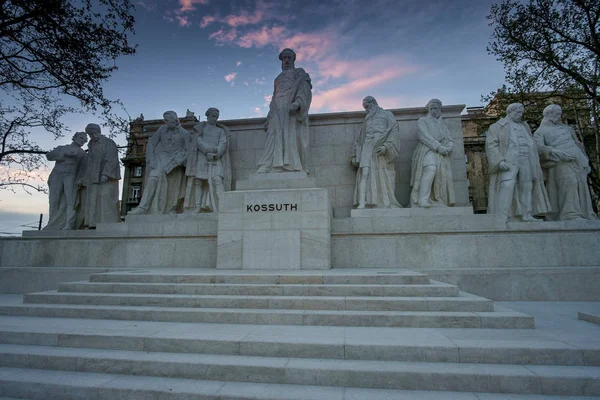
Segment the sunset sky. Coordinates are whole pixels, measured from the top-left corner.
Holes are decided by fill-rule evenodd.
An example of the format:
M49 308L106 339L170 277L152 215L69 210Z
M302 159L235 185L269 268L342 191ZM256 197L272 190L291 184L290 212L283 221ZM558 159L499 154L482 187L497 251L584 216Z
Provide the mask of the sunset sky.
M136 32L130 42L138 44L137 55L116 61L119 69L105 85L107 96L121 99L132 119L143 113L146 119L159 119L165 110L174 110L182 117L188 108L204 119L205 109L213 105L221 110L221 120L266 116L273 80L281 70L277 57L280 50L288 46L297 52L296 66L304 68L311 75L313 86L311 113L361 110L361 100L367 95L375 96L382 108L423 107L430 98L437 97L445 104L481 105L480 98L504 84L503 66L487 53L486 48L491 32L486 19L493 0L305 0L301 1L281 0L244 1L240 0L144 0L135 2ZM47 196L42 194L28 195L20 191L14 192L0 192L0 232L21 232L20 225L37 220L42 212L47 222ZM49 149L70 142L70 134L58 142L43 133L34 138L42 148ZM87 123L97 121L93 114L66 119L73 132L82 130ZM125 144L125 135L115 139L119 145ZM42 176L48 176L49 170L40 172Z

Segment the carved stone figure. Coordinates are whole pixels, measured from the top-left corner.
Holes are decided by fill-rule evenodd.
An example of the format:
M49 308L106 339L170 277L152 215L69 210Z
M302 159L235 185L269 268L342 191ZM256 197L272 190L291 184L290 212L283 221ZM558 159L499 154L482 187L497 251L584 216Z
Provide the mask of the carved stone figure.
M96 124L88 124L85 129L90 138L88 145L88 153L86 158L85 177L84 183L87 187L85 213L85 224L90 228L94 229L98 223L111 223L120 221L118 205L119 186L118 182L121 178L117 146L114 141L102 135L100 126Z
M451 133L441 117L442 107L441 100L433 99L427 103L428 115L418 120L418 135L419 141L413 154L410 184L412 188L411 197L411 207L425 207L455 206L455 196L452 173L451 155L454 144Z
M593 210L591 198L587 182L587 176L590 172L589 161L583 146L577 138L574 130L561 122L562 110L559 105L548 105L543 112L544 116L540 126L535 132L534 137L543 167L548 170L547 179L547 189L552 207L552 219L564 220L583 219L598 219Z
M360 209L368 207L385 208L401 207L395 197L395 178L394 159L398 156L400 147L399 132L399 126L393 114L381 108L373 96L368 96L363 99L363 106L367 113L361 130L353 146L351 161L354 166L358 167L354 197L354 204Z
M274 81L274 91L264 129L267 133L264 152L258 163L259 167L256 173L282 172L289 171L306 171L306 159L309 143L309 126L308 113L312 97L311 91L312 87L309 75L301 68L295 68L296 53L287 47L280 53L279 58L282 62L282 71Z
M523 221L535 221L534 215L541 215L550 212L551 208L547 193L545 188L537 150L532 137L528 124L522 120L524 106L519 103L513 103L507 107L507 117L501 119L490 126L486 139L486 152L489 163L490 177L488 214L500 214L506 218L518 216Z
M219 200L223 192L231 190L231 167L229 155L229 147L230 139L227 127L217 122L219 115L219 110L211 107L206 112L207 121L195 124L188 149L186 172L187 177L187 186L184 206L187 212L196 212L207 211L217 212Z
M146 151L146 163L148 170L140 204L128 214L153 214L176 213L179 201L184 199L185 195L186 177L184 168L186 160L186 153L189 143L190 135L180 124L177 114L173 111L166 111L163 115L165 125L161 126L148 141Z
M50 161L55 161L55 165L49 177L48 183L49 189L49 221L44 229L54 230L61 229L76 229L77 211L80 205L80 190L82 186L83 173L84 169L84 161L86 154L82 147L87 141L87 136L85 132L77 132L72 138L72 143L68 145L58 146L46 154L46 158Z

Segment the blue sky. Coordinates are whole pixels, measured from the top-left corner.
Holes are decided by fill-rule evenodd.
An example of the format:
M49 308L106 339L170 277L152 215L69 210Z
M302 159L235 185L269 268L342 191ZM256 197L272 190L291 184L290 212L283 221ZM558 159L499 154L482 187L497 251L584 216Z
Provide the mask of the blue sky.
M361 99L372 94L383 108L394 108L424 106L430 98L437 97L445 104L481 105L479 98L504 84L503 66L485 51L492 30L485 19L494 0L295 0L159 0L136 1L136 33L130 42L138 44L137 55L117 60L119 69L105 85L107 96L121 99L132 119L143 113L146 119L159 119L165 110L174 110L182 117L188 108L203 118L205 109L213 105L221 110L221 119L231 119L266 116L273 80L280 71L279 50L291 46L297 53L296 66L304 68L311 76L313 84L313 101L311 113L361 110ZM37 220L39 213L48 214L47 195L12 192L0 192L0 232L23 230L17 225ZM73 132L82 130L87 123L97 121L92 114L65 119ZM69 142L70 134L58 142L40 132L34 139L45 149ZM9 212L26 214L19 218L6 216ZM121 145L126 143L124 135L115 139ZM50 170L41 172L46 177Z

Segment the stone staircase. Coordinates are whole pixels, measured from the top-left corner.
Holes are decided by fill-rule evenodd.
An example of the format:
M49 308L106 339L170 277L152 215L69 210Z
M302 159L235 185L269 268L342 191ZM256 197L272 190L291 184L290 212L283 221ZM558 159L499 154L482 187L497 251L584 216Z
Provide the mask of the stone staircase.
M92 275L89 281L62 284L57 291L27 294L22 304L0 305L0 396L31 399L347 399L457 399L562 398L566 396L600 396L600 345L551 339L536 332L530 316L496 306L490 300L460 292L456 286L431 281L424 274L401 270L257 271L183 270L118 271ZM493 394L513 394L517 397L497 397Z

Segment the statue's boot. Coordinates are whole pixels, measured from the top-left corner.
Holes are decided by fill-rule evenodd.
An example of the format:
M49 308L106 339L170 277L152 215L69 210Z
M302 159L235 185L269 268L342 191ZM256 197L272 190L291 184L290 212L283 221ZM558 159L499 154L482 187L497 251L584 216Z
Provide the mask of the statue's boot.
M129 212L128 215L140 215L147 214L152 202L153 198L158 187L158 179L148 179L147 186L144 190L140 204L134 209Z
M269 171L269 167L264 165L262 166L260 166L256 172L257 173L268 173Z

